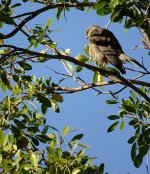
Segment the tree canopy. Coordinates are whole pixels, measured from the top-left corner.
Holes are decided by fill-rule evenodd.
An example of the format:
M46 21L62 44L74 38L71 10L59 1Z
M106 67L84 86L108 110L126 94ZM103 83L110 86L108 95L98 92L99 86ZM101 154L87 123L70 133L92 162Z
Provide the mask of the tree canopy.
M78 133L69 139L68 134L75 131L70 126L64 125L64 129L60 133L55 125L51 125L47 120L48 111L52 109L56 113L60 112L65 98L65 94L71 95L86 90L93 90L97 93L98 97L105 94L111 97L106 101L108 109L112 106L118 107L118 113L113 113L107 117L112 122L110 126L106 128L108 133L113 132L117 126L123 131L127 118L129 121L129 126L134 129L134 134L129 138L128 142L131 147L131 158L136 169L142 165L144 157L148 156L150 144L150 125L149 121L150 115L150 74L149 70L150 66L144 64L145 59L149 57L150 41L150 4L148 0L99 0L94 2L86 0L81 1L73 0L23 0L17 3L10 0L1 0L0 9L0 82L1 90L0 113L0 171L3 173L22 173L79 174L102 174L107 172L107 166L103 163L96 165L91 164L94 158L86 155L85 150L91 146L82 143L83 133ZM146 57L142 56L141 63L145 70L136 66L126 67L127 75L122 75L118 70L111 66L104 67L94 63L89 53L89 48L87 44L83 49L83 52L72 57L70 49L60 48L54 36L59 34L59 29L53 30L52 28L54 19L47 16L46 23L38 24L38 17L43 14L54 12L54 17L61 21L63 17L67 22L67 13L74 9L75 13L81 12L88 13L96 12L97 16L108 16L109 20L107 28L113 23L123 24L125 30L129 30L134 27L138 29L141 34L142 46L135 45L135 51L139 47L146 52ZM56 79L50 75L39 77L38 69L34 70L37 65L45 67L62 79ZM87 78L81 78L84 71L88 72L92 75ZM126 91L129 91L130 96L125 98ZM149 164L146 164L147 173L149 173ZM61 68L55 67L59 61ZM50 64L53 68L48 67Z

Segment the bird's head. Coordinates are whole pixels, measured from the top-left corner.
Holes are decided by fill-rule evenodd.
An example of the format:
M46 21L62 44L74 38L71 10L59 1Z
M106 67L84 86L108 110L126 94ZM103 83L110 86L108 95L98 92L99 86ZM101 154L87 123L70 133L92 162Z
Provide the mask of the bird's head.
M88 38L94 35L101 34L103 30L100 26L96 25L93 25L89 27L86 31L86 38Z

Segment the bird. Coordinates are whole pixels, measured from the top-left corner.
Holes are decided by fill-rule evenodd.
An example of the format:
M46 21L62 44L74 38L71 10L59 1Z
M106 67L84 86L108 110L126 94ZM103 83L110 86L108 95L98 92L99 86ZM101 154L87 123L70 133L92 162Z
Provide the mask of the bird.
M111 64L119 70L122 74L126 74L126 71L123 65L124 62L128 62L138 66L142 68L146 71L148 70L142 65L134 59L126 55L123 50L119 42L113 33L109 30L101 27L97 25L93 25L89 27L88 28L86 31L86 36L89 42L89 53L93 60L97 61L97 63L104 65L109 63Z

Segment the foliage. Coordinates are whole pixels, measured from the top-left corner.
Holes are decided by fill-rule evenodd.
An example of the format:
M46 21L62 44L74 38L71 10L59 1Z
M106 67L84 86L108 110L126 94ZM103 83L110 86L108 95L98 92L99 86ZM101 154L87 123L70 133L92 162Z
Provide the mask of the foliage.
M56 174L60 173L69 174L76 174L80 173L85 174L104 174L104 164L97 166L92 164L93 157L85 156L85 149L90 146L79 143L84 134L75 135L70 141L68 135L72 131L69 126L65 126L61 133L54 127L48 123L45 116L49 108L58 114L60 111L60 106L63 102L64 98L63 93L73 93L91 88L100 94L104 94L103 90L105 85L109 85L110 89L108 93L112 95L113 99L107 100L107 104L119 105L119 110L117 115L111 115L107 118L115 121L106 131L111 132L118 126L124 130L125 120L129 118L129 126L134 127L135 133L128 141L131 146L131 157L135 167L139 167L143 161L143 157L149 152L150 141L149 137L150 133L149 122L150 112L149 83L139 79L150 74L149 71L135 71L135 78L126 79L114 68L107 68L100 65L94 66L88 52L88 45L84 49L84 54L80 53L74 58L69 55L69 50L58 50L56 42L51 39L51 34L56 31L51 30L52 19L47 19L46 24L42 25L37 24L31 28L27 28L26 24L36 18L40 14L52 9L56 9L56 18L60 21L63 14L66 19L65 13L70 11L74 7L78 10L84 11L88 7L88 11L95 10L98 15L103 16L110 14L111 22L116 22L120 23L124 21L124 26L126 30L136 26L142 33L142 40L146 49L150 50L150 27L149 20L150 6L148 0L137 1L129 0L100 0L93 3L86 0L79 2L76 0L59 0L55 1L51 0L23 0L19 3L15 3L10 0L2 0L0 6L0 28L7 26L11 31L7 34L1 30L0 36L0 84L4 97L0 102L0 164L1 172L6 173L47 173ZM59 70L52 70L57 74L61 75L62 79L56 82L53 77L45 78L38 78L31 73L35 63L41 64L46 63L52 59L61 61L62 66L70 75L66 75L57 71ZM7 43L11 43L11 39L15 37L18 32L22 33L26 38L27 47L23 48ZM21 14L15 14L15 10L19 8L24 8L24 5L33 3L39 5L39 9L34 11L28 11ZM93 73L93 78L89 84L79 76L83 69L87 69ZM61 86L61 82L69 77L73 79L76 83L81 86L72 88ZM126 88L131 89L129 99L121 99L121 92ZM114 92L111 86L118 83L124 86L119 91ZM68 145L67 149L64 148L64 143ZM115 93L120 94L119 98ZM43 49L40 52L38 48ZM140 75L136 76L138 72Z
M143 157L148 153L150 145L150 136L149 138L150 132L150 126L148 121L150 116L149 114L150 112L150 106L148 102L140 100L133 91L130 91L131 96L129 96L129 99L124 100L123 98L121 103L120 100L119 102L118 96L112 95L114 99L110 100L107 100L107 103L110 104L115 104L119 105L120 111L118 111L118 115L112 115L108 116L108 119L116 121L106 130L109 132L115 131L114 130L119 124L120 122L120 130L122 130L124 129L125 119L130 119L129 124L129 125L133 127L135 131L135 133L128 141L129 144L132 144L131 152L131 156L132 160L133 161L135 166L138 167L140 166L143 160ZM150 90L144 89L143 88L144 92L149 93L150 91Z
M12 134L7 136L3 131L0 131L0 135L1 141L0 145L1 147L0 154L2 172L8 173L49 173L53 174L60 173L70 173L74 174L81 173L97 173L102 172L105 164L101 164L100 167L95 166L91 166L91 160L94 158L85 155L85 148L88 148L89 146L79 143L79 141L83 136L81 133L73 137L68 143L69 151L62 150L62 146L65 142L66 136L72 129L68 126L64 128L60 137L56 133L50 134L46 134L50 126L46 125L41 132L41 135L32 135L31 133L25 136L23 134L23 129L22 131L22 135L18 134L17 138L16 135L17 131L21 131L21 125L19 129L17 126L12 127ZM39 143L46 143L47 145L45 150L38 148ZM80 150L76 151L76 150L80 146Z

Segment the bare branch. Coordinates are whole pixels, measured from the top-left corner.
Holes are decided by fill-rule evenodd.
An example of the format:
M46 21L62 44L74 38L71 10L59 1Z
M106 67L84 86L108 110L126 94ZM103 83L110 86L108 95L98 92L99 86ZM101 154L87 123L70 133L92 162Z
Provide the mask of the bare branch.
M8 34L4 35L1 34L0 37L0 39L5 39L9 38L13 36L19 31L20 31L23 26L28 22L34 18L42 13L51 9L59 8L60 7L64 7L64 4L65 4L65 7L89 7L93 5L95 3L90 2L84 3L76 2L78 3L71 3L70 2L66 3L52 3L46 6L35 11L26 13L16 16L14 17L17 18L22 17L28 15L28 17L27 17L21 22L20 23L15 29Z
M150 99L146 94L142 92L142 90L138 88L132 83L128 80L127 80L123 77L117 73L115 72L110 71L100 68L87 64L77 60L74 58L70 56L65 56L60 54L58 55L43 54L38 52L33 51L25 49L11 45L3 44L5 45L0 45L0 48L4 47L8 47L17 50L18 52L20 51L26 53L24 54L35 55L38 57L44 57L48 59L60 59L68 61L74 63L76 65L82 66L87 68L88 69L94 72L98 72L102 75L112 80L112 81L120 83L125 85L126 86L130 87L132 89L140 95L146 100L150 103Z

